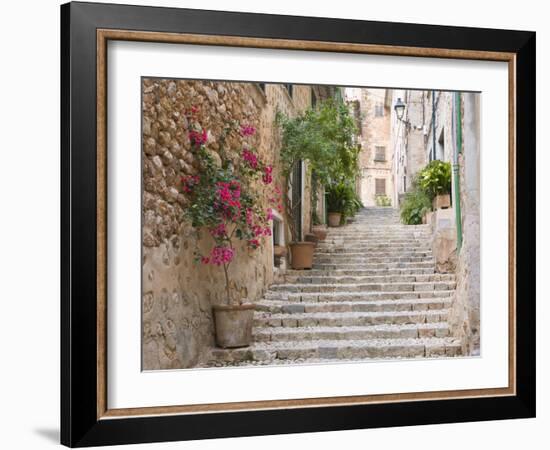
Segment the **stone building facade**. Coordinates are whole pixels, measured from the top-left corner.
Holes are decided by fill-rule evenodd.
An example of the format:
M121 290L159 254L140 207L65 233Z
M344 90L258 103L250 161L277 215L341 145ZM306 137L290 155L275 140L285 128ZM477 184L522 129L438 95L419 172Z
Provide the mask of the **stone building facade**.
M196 175L197 169L188 135L189 129L185 112L195 106L200 124L208 131L207 149L215 159L219 157L220 145L219 138L225 124L235 121L256 127L255 143L260 159L273 166L273 179L282 186L279 161L280 132L275 122L276 111L281 111L291 116L311 106L324 93L324 88L312 86L179 80L146 78L142 82L142 180L143 186L142 209L142 336L143 343L142 366L144 370L186 368L200 364L214 344L212 305L222 303L224 296L223 272L220 267L196 264L194 257L194 249L206 251L211 243L203 235L201 239L182 215L187 202L182 190L181 176ZM266 243L254 252L239 247L229 269L233 291L243 300L253 301L261 297L275 275L273 248L273 241L266 237ZM295 239L300 240L310 227L310 180L307 175L307 167L302 167L301 212L302 236L289 236L288 219L279 213L273 224L281 229L276 234L283 244ZM242 146L239 136L228 135L224 148L237 158Z
M438 209L426 216L433 232L433 253L437 271L443 273L455 272L457 282L455 298L449 320L454 335L461 338L463 343L463 354L476 354L480 349L479 328L480 281L479 174L479 125L480 115L479 94L435 91L394 90L392 96L393 107L400 99L406 105L403 117L399 120L392 106L391 142L394 149L395 201L399 202L403 195L412 188L412 178L428 163L436 159L450 163L452 168L451 195L451 207L444 209Z
M377 206L377 196L384 196L390 199L394 198L393 158L394 154L390 145L391 115L391 90L383 89L353 88L345 88L345 98L350 104L354 104L358 112L359 122L359 133L358 140L362 148L359 156L360 176L358 183L358 193L364 206Z

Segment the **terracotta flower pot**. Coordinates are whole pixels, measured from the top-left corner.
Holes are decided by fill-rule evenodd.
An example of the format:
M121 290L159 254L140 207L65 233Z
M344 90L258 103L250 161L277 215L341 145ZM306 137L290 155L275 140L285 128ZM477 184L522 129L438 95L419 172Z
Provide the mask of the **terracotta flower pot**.
M329 212L328 215L328 223L329 227L339 227L340 225L341 217L341 213L337 212Z
M450 207L451 205L450 199L450 195L448 194L442 194L435 196L435 197L433 201L433 208L434 210L439 209L446 209Z
M307 233L306 235L305 233L304 239L305 241L314 243L316 245L319 240L316 234L312 233Z
M312 231L317 237L319 241L322 241L326 239L327 234L327 230L326 226L322 225L317 225L312 227Z
M274 256L277 257L281 257L286 255L287 251L287 249L283 246L278 245L274 245Z
M213 309L215 326L215 335L216 343L219 347L226 348L230 348L245 347L250 345L252 340L252 331L254 308L254 304L243 304L241 305L213 305Z
M291 263L292 269L311 269L313 262L313 256L315 244L312 242L295 242L290 244L291 256Z

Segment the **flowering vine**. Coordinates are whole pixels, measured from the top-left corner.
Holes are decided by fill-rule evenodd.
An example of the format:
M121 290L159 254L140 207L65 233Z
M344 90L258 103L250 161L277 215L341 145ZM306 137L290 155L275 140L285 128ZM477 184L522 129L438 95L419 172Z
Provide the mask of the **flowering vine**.
M242 146L238 160L230 159L222 147L218 152L222 162L216 162L207 150L209 135L198 119L199 108L195 106L184 112L190 125L188 135L195 157L199 163L198 174L181 178L182 189L190 202L184 213L187 218L196 229L206 230L213 240L213 246L207 254L202 254L197 250L195 254L197 262L223 267L226 287L227 302L231 302L230 283L228 269L236 255L235 240L244 241L249 249L254 250L262 246L263 238L271 235L271 224L274 208L281 211L281 190L273 185L273 168L262 161L249 141L256 133L256 128L248 124L230 123L224 130L218 141L223 144L227 135L233 133L241 138ZM269 206L267 209L261 200L266 188Z

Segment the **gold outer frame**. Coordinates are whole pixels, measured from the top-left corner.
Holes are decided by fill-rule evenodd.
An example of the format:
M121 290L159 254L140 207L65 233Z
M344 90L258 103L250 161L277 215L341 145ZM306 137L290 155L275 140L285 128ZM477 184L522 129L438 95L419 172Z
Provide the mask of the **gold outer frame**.
M97 29L97 93L97 281L97 420L129 417L245 411L353 405L506 396L516 395L516 182L516 166L515 162L516 146L515 132L516 128L516 53L380 45L240 37L229 36L169 33L106 29ZM416 392L396 394L384 394L238 402L109 409L107 403L107 293L106 289L107 275L107 186L107 42L110 40L168 43L314 51L372 54L395 56L422 57L499 61L508 63L509 128L508 161L509 190L508 195L509 217L508 223L509 275L508 298L509 308L508 325L509 331L508 354L508 387L480 389Z

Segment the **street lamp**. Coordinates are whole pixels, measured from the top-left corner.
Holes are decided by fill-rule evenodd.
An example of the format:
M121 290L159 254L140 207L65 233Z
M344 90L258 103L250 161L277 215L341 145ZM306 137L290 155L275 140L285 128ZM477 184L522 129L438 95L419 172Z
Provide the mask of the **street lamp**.
M403 120L404 111L406 106L404 102L400 99L402 98L398 98L397 101L394 106L394 109L396 113L397 119L401 121Z

